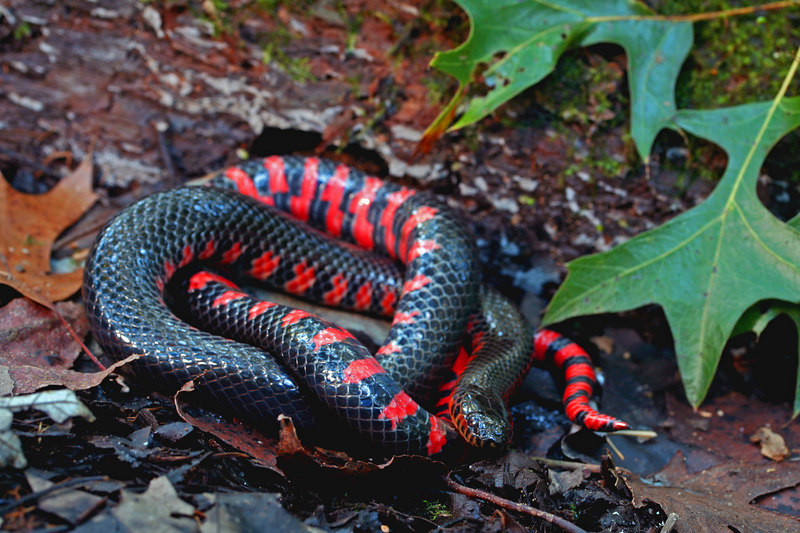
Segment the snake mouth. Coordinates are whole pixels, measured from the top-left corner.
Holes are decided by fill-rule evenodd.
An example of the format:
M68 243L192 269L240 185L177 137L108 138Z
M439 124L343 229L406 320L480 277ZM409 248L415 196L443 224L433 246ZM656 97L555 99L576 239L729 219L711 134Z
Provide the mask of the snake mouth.
M511 436L508 410L505 404L498 394L491 390L487 390L475 385L465 385L460 387L454 392L451 402L451 417L460 435L472 446L482 448L492 448L503 449L508 445Z

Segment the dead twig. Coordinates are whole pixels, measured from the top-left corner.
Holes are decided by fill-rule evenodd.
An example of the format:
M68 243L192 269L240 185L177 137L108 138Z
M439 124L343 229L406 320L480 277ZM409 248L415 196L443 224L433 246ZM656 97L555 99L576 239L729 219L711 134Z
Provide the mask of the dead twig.
M660 529L660 533L671 533L679 517L676 513L670 513L661 530Z
M448 486L457 492L473 498L478 498L503 508L522 513L535 517L555 525L570 533L587 533L585 530L560 517L539 509L503 498L491 493L462 485L452 480L449 475L444 478Z
M0 155L4 155L10 158L20 164L28 166L47 176L60 179L62 177L61 174L47 166L41 164L16 151L6 148L0 146Z

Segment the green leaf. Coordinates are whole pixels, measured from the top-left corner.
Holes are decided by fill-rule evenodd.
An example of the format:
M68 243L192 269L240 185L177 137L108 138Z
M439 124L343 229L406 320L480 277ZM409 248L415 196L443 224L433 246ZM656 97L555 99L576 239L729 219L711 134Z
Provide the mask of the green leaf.
M676 81L682 64L691 48L693 40L693 29L690 23L680 23L651 20L621 20L598 23L581 44L588 45L603 42L613 42L623 47L628 57L628 70L631 104L631 134L638 151L644 161L648 162L652 145L659 131L671 125L676 112L674 93Z
M653 303L662 305L674 336L676 353L687 396L693 406L698 406L705 397L725 343L741 315L758 301L772 299L795 303L800 302L800 232L775 218L758 200L755 191L758 172L768 152L781 137L800 125L800 96L721 109L697 111L683 110L676 115L676 126L717 143L728 153L729 161L726 171L717 187L705 202L655 229L642 234L608 252L581 258L570 263L568 276L552 301L544 323L554 323L570 317L592 313L621 311Z
M742 314L731 333L731 337L750 332L754 332L758 339L769 323L781 314L788 308L781 302L770 302L766 309L762 309L762 303L752 306Z
M612 0L601 2L590 0L569 0L553 3L536 0L529 1L509 0L456 0L469 16L471 28L469 38L456 49L436 54L431 65L459 79L461 88L429 128L429 132L441 132L452 117L457 104L466 93L466 88L480 77L486 91L484 95L472 97L464 113L451 129L457 129L478 121L521 92L539 81L552 72L559 57L571 46L610 42L620 44L629 56L629 80L632 108L632 135L640 155L647 161L652 144L658 132L671 123L675 113L674 90L678 72L692 44L692 27L690 23L661 20L641 20L641 16L652 14L642 3L626 0Z

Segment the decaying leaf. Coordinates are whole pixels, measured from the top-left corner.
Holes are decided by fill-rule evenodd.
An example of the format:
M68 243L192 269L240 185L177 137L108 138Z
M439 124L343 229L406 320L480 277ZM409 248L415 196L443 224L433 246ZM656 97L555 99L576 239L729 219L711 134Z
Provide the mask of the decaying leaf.
M267 438L252 427L241 424L234 424L218 418L211 419L192 416L183 407L182 396L194 390L194 381L189 381L174 395L174 402L178 415L186 422L199 429L215 436L232 447L249 455L255 463L281 474L283 473L277 466L277 462L275 449L277 444L275 439Z
M74 487L57 490L52 490L57 484L44 478L29 470L26 474L26 479L33 492L49 491L48 493L38 499L38 507L44 511L60 517L73 525L77 525L83 522L86 517L104 505L107 500L105 498Z
M80 287L82 280L82 269L66 273L53 273L50 269L50 255L53 244L61 232L76 221L98 198L92 190L92 158L88 155L75 171L61 180L49 192L39 195L31 195L17 192L0 176L0 228L0 284L11 286L25 296L52 309L52 302L62 300L74 294Z
M580 468L575 468L575 469L559 471L552 469L548 470L548 487L550 495L560 494L568 490L579 486L584 480L584 471Z
M113 515L123 529L129 531L156 531L169 532L192 531L196 530L196 524L194 518L194 507L178 497L177 492L165 475L151 480L145 493L139 493L129 490L123 490L120 504L111 511Z
M201 430L213 435L230 446L248 455L256 463L280 474L293 477L287 472L297 470L306 473L311 471L321 475L329 474L351 476L363 476L390 468L411 468L422 465L430 471L435 471L445 465L441 463L421 456L395 456L382 463L353 458L345 452L303 445L290 418L282 415L278 417L279 435L277 439L266 437L248 424L226 422L218 417L202 417L190 415L184 407L182 395L194 391L194 382L188 382L175 394L174 401L177 412L182 419Z
M761 427L750 438L751 442L756 443L760 443L760 450L762 455L774 461L781 461L789 457L791 453L787 447L783 438L780 434L776 433L767 427Z
M30 394L4 398L0 398L0 408L15 412L32 409L42 411L57 423L61 423L72 417L82 417L89 421L94 421L94 416L89 410L77 397L73 391L64 389L59 389Z
M205 513L205 520L200 526L200 533L216 533L224 531L289 531L301 533L323 533L324 530L305 524L280 505L279 494L263 492L220 492L203 494L210 501L215 505Z
M51 310L25 298L16 298L0 309L0 361L7 366L25 365L46 368L70 368L81 351L81 347L64 326L60 318ZM54 307L69 324L79 338L83 338L90 328L82 305L72 302L60 302Z
M779 531L800 531L800 521L795 517L765 510L753 503L758 497L796 486L800 483L800 465L787 462L755 465L741 462L724 463L694 474L688 472L680 452L675 454L666 467L651 480L644 481L636 476L629 481L638 502L646 498L659 503L667 513L676 513L679 517L676 527L681 531L690 531L694 533L708 533L724 531L738 531L752 533L773 533Z
M134 354L125 359L121 360L104 370L92 373L75 371L65 368L53 368L28 365L17 365L8 367L0 364L0 394L27 394L48 386L62 386L73 391L83 390L97 386L110 374L118 368L139 357L139 354Z
M609 355L613 352L614 348L614 339L606 335L601 336L595 336L590 339L602 352Z
M18 436L11 431L11 426L13 419L13 415L11 411L0 408L0 469L9 466L20 469L25 468L28 464L23 452L21 442Z
M33 394L6 398L0 398L0 468L10 465L16 468L23 468L27 465L27 461L24 457L19 439L10 429L13 417L12 413L24 410L34 409L44 412L54 421L58 423L64 422L69 418L79 416L93 422L94 416L89 410L76 396L73 391L60 389Z

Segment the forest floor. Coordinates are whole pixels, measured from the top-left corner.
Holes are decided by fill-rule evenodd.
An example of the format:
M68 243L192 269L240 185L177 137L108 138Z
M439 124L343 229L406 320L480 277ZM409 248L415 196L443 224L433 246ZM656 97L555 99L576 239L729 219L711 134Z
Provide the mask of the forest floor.
M443 136L428 154L416 153L419 139L457 86L451 79L427 66L435 51L456 47L468 30L467 18L452 4L381 1L275 3L261 11L249 2L147 2L132 0L8 0L0 5L0 173L21 196L0 189L0 223L52 233L45 266L68 271L82 262L100 228L115 212L147 195L205 175L247 157L287 154L317 155L344 162L379 176L439 194L469 219L484 261L485 280L515 299L534 325L566 272L565 263L584 254L604 251L700 203L714 187L714 180L695 176L724 170L725 154L711 146L691 151L677 134L660 134L647 170L636 155L628 134L625 58L622 48L602 45L570 52L561 62L569 65L478 124ZM53 313L39 304L52 300L79 337L91 340L79 293L80 275L62 274L0 285L0 394L19 394L52 386L74 388L91 414L63 418L20 407L0 444L19 437L24 455L9 456L0 474L0 527L13 531L112 531L153 529L160 531L560 531L564 528L525 512L545 511L587 531L660 531L669 514L678 516L673 531L800 531L800 428L791 420L797 340L789 321L771 326L760 339L742 338L730 341L706 402L694 412L684 397L667 322L659 308L577 319L558 326L587 349L605 375L601 410L659 435L647 441L575 431L560 411L559 390L547 372L533 370L516 396L514 445L508 454L457 466L407 456L377 463L299 443L288 425L277 440L193 405L187 392L165 397L129 377L103 378ZM760 198L777 209L796 209L798 193L782 176L765 173L760 179ZM66 178L73 192L42 195Z

